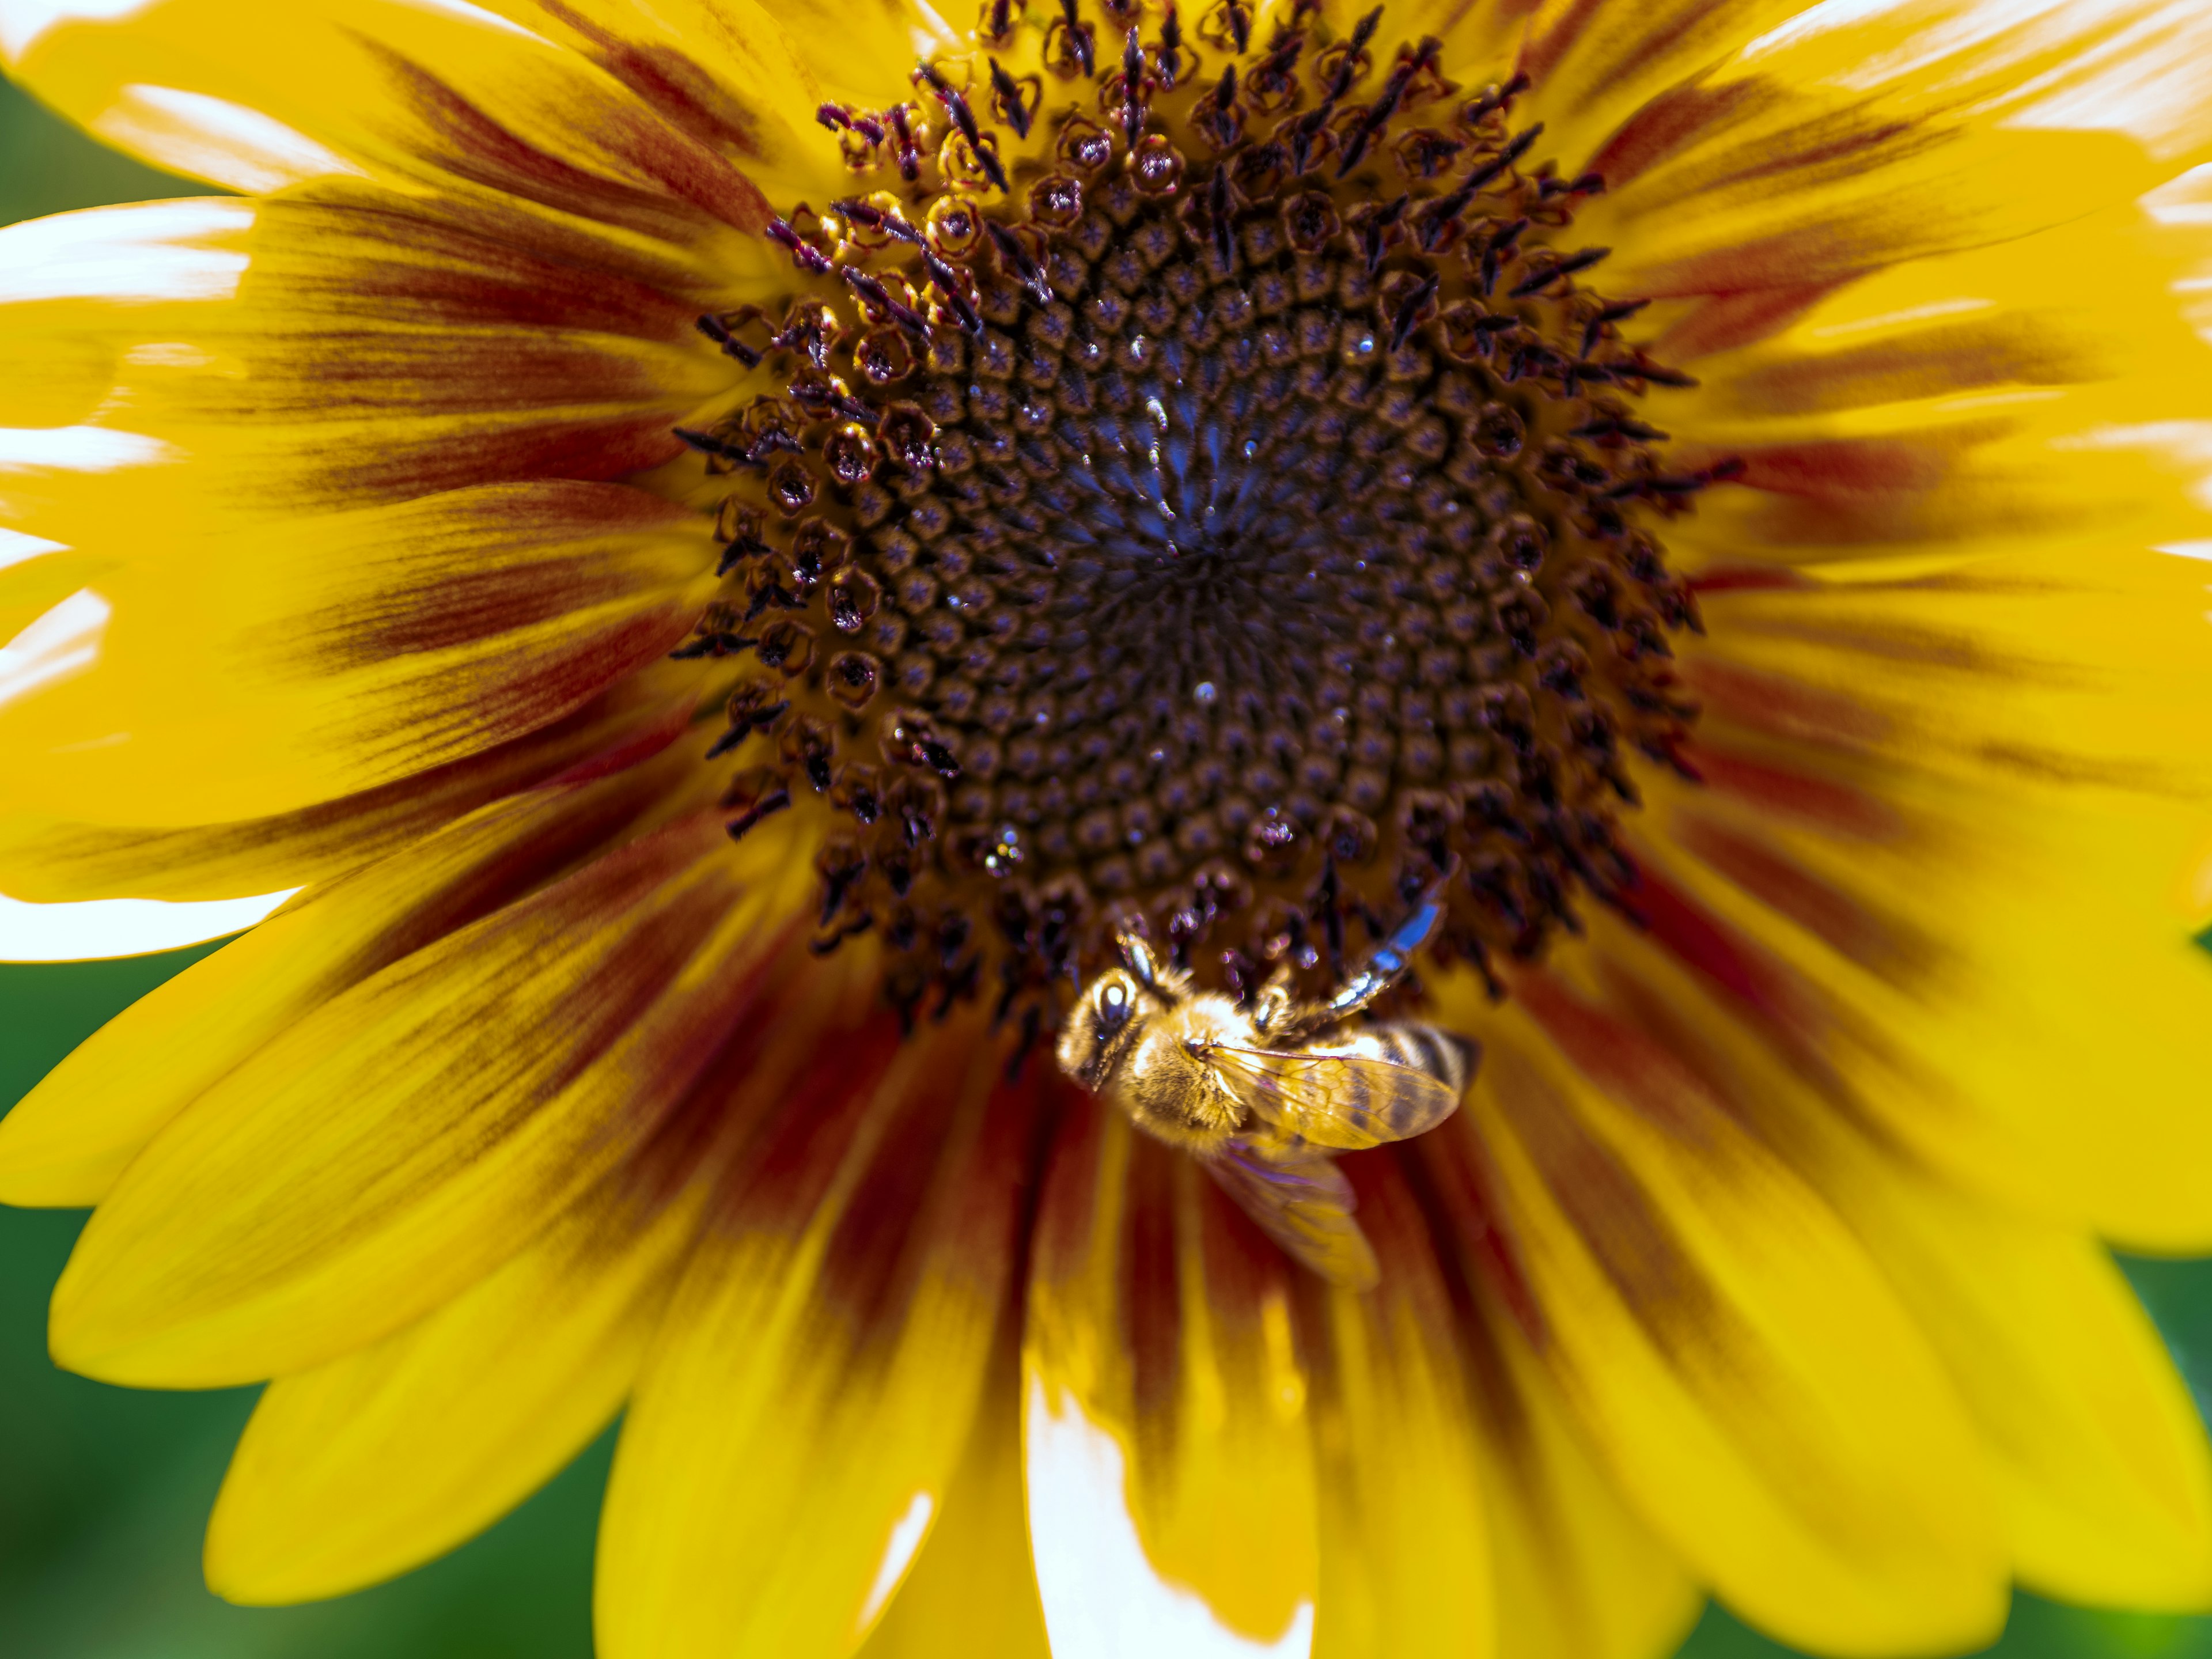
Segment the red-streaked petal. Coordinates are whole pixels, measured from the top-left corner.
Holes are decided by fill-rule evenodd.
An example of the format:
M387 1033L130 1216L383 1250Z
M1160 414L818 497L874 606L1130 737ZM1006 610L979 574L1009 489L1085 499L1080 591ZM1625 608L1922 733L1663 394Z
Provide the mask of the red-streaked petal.
M70 1054L0 1121L0 1198L20 1206L97 1204L147 1142L216 1082L329 1001L404 957L550 883L659 816L680 777L664 766L624 773L597 784L551 789L502 803L326 888L304 894L230 948L194 965L132 1006Z
M506 1260L672 1109L753 1001L810 874L783 835L763 831L732 854L718 814L708 812L657 833L405 958L319 1009L204 1094L142 1154L87 1227L54 1297L52 1346L64 1364L118 1380L172 1386L223 1384L306 1369L409 1322Z
M1030 1518L1041 1593L1056 1645L1088 1629L1113 1652L1225 1629L1251 1641L1275 1642L1311 1615L1316 1591L1316 1507L1307 1368L1295 1345L1292 1267L1186 1156L1137 1134L1125 1118L1085 1097L1070 1103L1059 1135L1033 1240L1024 1364Z
M597 1618L601 1650L614 1659L842 1652L860 1643L947 1498L1012 1290L1020 1199L1031 1164L1038 1112L1033 1088L1010 1086L973 1011L902 1046L896 1021L847 975L837 1000L791 1020L767 1053L769 1126L741 1156L738 1175L718 1197L625 1425L601 1534Z

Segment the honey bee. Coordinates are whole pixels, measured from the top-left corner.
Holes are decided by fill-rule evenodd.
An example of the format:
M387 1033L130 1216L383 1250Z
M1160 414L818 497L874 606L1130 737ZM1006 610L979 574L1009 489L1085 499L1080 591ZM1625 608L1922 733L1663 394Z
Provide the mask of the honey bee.
M1310 1004L1293 998L1287 968L1278 972L1249 1005L1194 988L1190 975L1160 963L1142 938L1125 932L1116 937L1124 965L1104 970L1083 988L1055 1049L1061 1071L1127 1113L1141 1129L1197 1157L1215 1181L1291 1256L1329 1282L1358 1291L1372 1287L1379 1274L1373 1250L1353 1218L1354 1194L1329 1154L1409 1138L1435 1127L1455 1110L1480 1055L1478 1044L1424 1024L1349 1024L1401 978L1441 914L1441 897L1433 892L1327 1000Z

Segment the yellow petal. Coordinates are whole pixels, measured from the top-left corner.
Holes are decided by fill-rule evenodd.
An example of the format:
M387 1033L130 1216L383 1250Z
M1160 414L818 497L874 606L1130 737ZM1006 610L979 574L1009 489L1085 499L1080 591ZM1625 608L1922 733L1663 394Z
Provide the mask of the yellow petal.
M12 756L5 793L20 810L129 824L156 795L175 823L205 822L283 812L480 754L572 714L623 676L656 662L695 622L713 587L711 542L698 515L622 485L548 483L483 488L233 536L222 556L126 567L103 579L100 593L112 609L94 665L33 688L0 710L0 738Z
M690 664L671 662L631 675L568 718L483 753L386 786L270 817L210 824L110 826L24 814L0 820L0 892L30 902L57 902L131 896L179 901L223 899L242 893L296 888L333 879L408 847L494 800L556 779L587 779L639 763L686 737L700 687ZM149 799L143 811L158 813L162 803Z
M1686 567L1929 554L2021 553L2063 546L2086 560L2132 541L2156 544L2208 534L2212 520L2193 487L2203 466L2188 448L2212 352L2184 319L2173 289L2212 254L2212 225L2159 222L2132 202L1996 247L1909 262L1761 321L1748 311L1729 323L1726 299L1679 317L1653 346L1662 359L1689 367L1702 384L1654 401L1654 413L1677 438L1683 465L1733 454L1746 465L1743 484L1707 493L1695 518L1669 533L1670 551ZM2087 263L2105 272L2093 292L2072 278Z
M1607 1467L1655 1529L1738 1611L1784 1641L1830 1652L1873 1655L1968 1647L1993 1635L2004 1618L2006 1563L1974 1432L1925 1343L1832 1210L1722 1111L1679 1060L1608 1021L1547 978L1530 975L1484 1026L1487 1051L1462 1133L1481 1132L1496 1152L1513 1229L1547 1322L1540 1353Z
M1676 1555L1629 1506L1609 1474L1595 1462L1553 1383L1515 1326L1495 1313L1485 1324L1480 1368L1485 1503L1490 1517L1500 1659L1655 1659L1673 1652L1703 1607L1704 1594Z
M1530 1345L1547 1328L1520 1250L1506 1232L1502 1180L1480 1136L1458 1132L1422 1136L1400 1151L1432 1231L1436 1264L1450 1293L1468 1393L1492 1558L1498 1652L1507 1659L1647 1659L1670 1651L1702 1604L1703 1591L1594 1460ZM1363 1220L1379 1224L1391 1211L1364 1203Z
M2015 1214L1942 1182L1848 1104L1820 1091L1819 1070L1765 1041L1760 1027L1668 957L1666 923L1643 931L1594 918L1590 947L1608 1017L1669 1049L1829 1200L1866 1246L1950 1373L1979 1432L2018 1575L2033 1587L2070 1599L2136 1607L2197 1607L2212 1597L2212 1461L2196 1410L2148 1321L2110 1260L2084 1237Z
M1469 1384L1460 1359L1461 1336L1424 1219L1392 1158L1346 1158L1359 1200L1359 1219L1382 1262L1382 1281L1372 1294L1327 1293L1315 1377L1314 1425L1319 1484L1319 1602L1313 1651L1317 1659L1483 1659L1501 1649Z
M257 216L254 204L231 199L204 199L92 209L12 225L0 230L0 340L13 369L0 395L0 426L64 428L91 418L112 381L127 340L163 338L191 316L234 296L250 259L247 249Z
M999 1325L1008 1311L1023 1184L1037 1106L1031 1091L1000 1085L1003 1063L973 1012L902 1044L895 1022L851 983L810 1019L787 1019L765 1053L785 1075L763 1084L773 1121L741 1156L742 1171L715 1203L624 1424L601 1527L596 1623L606 1659L843 1654L857 1646L890 1599L946 1498L970 1432Z
M2212 993L2212 964L2188 938L2212 908L2202 873L2212 848L2211 635L2203 626L2200 564L2117 549L2088 559L1990 561L1933 576L1823 579L1711 596L1712 639L1688 665L1705 705L1701 739L1722 763L1703 791L1656 781L1650 797L1655 933L1788 1052L1815 1054L1859 1110L1967 1186L1992 1191L2063 1226L2151 1248L2190 1248L2212 1237L2212 1132L2185 1085Z
M2069 1601L2136 1608L2198 1612L2212 1606L2212 1462L2197 1409L2151 1323L2109 1257L2088 1241L2008 1217L1894 1166L1837 1176L1831 1189L1945 1361L1984 1436L2019 1578L2031 1589Z
M413 1326L315 1370L276 1380L264 1392L234 1454L210 1523L204 1559L210 1587L232 1601L269 1606L339 1595L401 1573L448 1550L497 1519L567 1463L612 1417L634 1379L698 1218L697 1192L656 1209L616 1176L499 1270Z
M1047 1621L1058 1644L1098 1620L1121 1621L1123 1650L1183 1626L1273 1644L1312 1617L1316 1587L1316 1497L1307 1374L1294 1347L1290 1263L1224 1198L1191 1158L1135 1134L1126 1118L1085 1098L1069 1104L1034 1237L1024 1362L1031 1519ZM1083 1571L1096 1537L1114 1540L1113 1575Z
M1018 1356L1012 1340L1006 1340L1003 1365L994 1361L963 1459L945 1492L944 1504L910 1571L859 1652L861 1659L1051 1659L1031 1565L1023 1491Z
M933 32L951 49L956 38L906 0L872 0L835 9L810 3L763 5L754 0L668 0L649 10L613 0L495 0L489 9L572 49L629 88L664 120L717 153L734 158L768 188L781 212L804 198L820 207L850 187L835 137L816 118L824 98L836 97L877 109L895 100Z
M2054 91L2074 58L2123 33L2136 18L2078 16L2051 28L2040 18L1973 19L1970 0L1924 0L1922 3L1785 21L1711 73L1689 77L1630 114L1620 104L1564 99L1559 114L1571 124L1583 111L1628 118L1599 146L1583 149L1596 124L1560 132L1572 170L1588 164L1607 178L1609 191L1577 216L1577 233L1620 250L1608 280L1635 294L1727 293L1829 282L1933 252L1990 244L2136 196L2179 167L2154 163L2137 143L2113 132L2043 130L2015 117L2033 93ZM1620 73L1624 91L1646 87L1629 62Z
M1577 161L1594 155L1606 138L1646 105L1679 86L1694 86L1704 74L1803 6L1803 0L1652 0L1629 6L1600 0L1548 0L1532 7L1515 67L1534 83L1517 109L1545 120L1547 148Z
M442 834L324 889L301 896L242 939L168 981L110 1022L55 1068L0 1121L0 1201L21 1205L97 1204L144 1145L210 1087L332 999L413 952L539 887L632 829L672 781L665 768L636 769L596 785L556 789L495 805Z
M1 285L0 337L68 338L83 361L52 397L15 413L23 428L0 434L9 482L0 503L17 529L106 557L171 562L253 520L411 498L435 491L535 477L615 479L682 453L671 428L733 385L736 369L691 327L700 302L668 292L666 272L628 273L575 248L512 246L453 208L351 180L307 186L246 210L243 204L167 204L10 228L0 237L0 263L28 268ZM51 428L58 417L97 423Z
M384 0L341 4L315 0L273 12L216 0L159 0L121 17L63 17L12 41L10 74L67 116L144 160L256 193L355 173L473 203L493 225L526 242L536 226L590 223L605 243L654 242L705 258L765 222L769 206L760 187L733 160L661 121L650 105L575 54L481 12L410 6Z
M758 978L811 872L777 835L750 838L734 857L713 812L655 834L400 961L316 1011L204 1094L139 1157L87 1227L55 1293L51 1339L57 1359L73 1369L143 1386L210 1386L305 1370L409 1323L510 1256L670 1111L759 994Z

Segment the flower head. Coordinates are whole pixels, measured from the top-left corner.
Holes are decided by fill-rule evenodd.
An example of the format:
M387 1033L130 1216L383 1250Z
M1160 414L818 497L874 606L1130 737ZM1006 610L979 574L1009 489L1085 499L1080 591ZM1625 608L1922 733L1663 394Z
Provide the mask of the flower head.
M2123 1604L2212 1601L2212 1472L2189 1400L2095 1238L2174 1249L2212 1242L2212 1146L2185 1069L2212 981L2186 931L2211 911L2212 679L2194 479L2206 361L2184 299L2208 253L2187 18L2140 6L1407 5L987 2L971 24L920 5L304 3L236 30L228 0L160 0L125 17L0 15L13 71L112 142L249 194L70 216L7 231L4 329L33 368L8 391L0 887L30 898L307 890L86 1044L0 1127L0 1198L99 1206L55 1297L57 1357L116 1382L193 1387L270 1379L211 1522L210 1582L249 1601L325 1595L410 1567L489 1522L624 1410L599 1564L606 1656L875 1651L1139 1652L1179 1629L1348 1654L1654 1655L1709 1589L1784 1640L1838 1654L1955 1650L1996 1628L2008 1581ZM1098 987L1123 1019L1203 1006L1176 1053L1192 1078L1250 1071L1176 1133L1063 1028ZM1291 1063L1352 1073L1366 1080L1301 1097Z

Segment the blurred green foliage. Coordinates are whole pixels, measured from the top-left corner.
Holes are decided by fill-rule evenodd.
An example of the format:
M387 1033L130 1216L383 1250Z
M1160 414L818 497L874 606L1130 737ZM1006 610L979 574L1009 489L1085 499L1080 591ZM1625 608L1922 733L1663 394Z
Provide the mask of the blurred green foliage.
M114 1389L56 1370L42 1340L46 1299L83 1218L78 1212L0 1211L0 1654L52 1659L589 1659L589 1583L596 1510L611 1453L611 1431L532 1500L477 1541L404 1579L336 1601L282 1610L234 1608L208 1594L199 1577L199 1537L234 1441L252 1408L252 1390L167 1394ZM106 1019L214 946L145 958L46 966L0 965L0 1104L10 1103ZM185 193L202 187L143 167L100 146L0 81L0 223L77 207ZM2090 1612L2021 1596L1997 1659L2212 1659L2212 1620ZM2203 1401L2212 1379L2212 1263L2129 1262L2128 1268ZM1689 1640L1680 1659L1789 1659L1789 1653L1712 1609Z
M87 206L195 193L207 187L145 167L88 137L6 82L0 79L0 224Z

